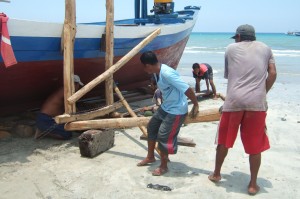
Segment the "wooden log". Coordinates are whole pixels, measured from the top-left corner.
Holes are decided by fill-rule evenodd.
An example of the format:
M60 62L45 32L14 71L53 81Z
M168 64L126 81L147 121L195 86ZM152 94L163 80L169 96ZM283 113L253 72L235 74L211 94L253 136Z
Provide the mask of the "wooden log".
M81 156L93 158L101 153L106 151L113 147L114 143L115 134L114 131L110 130L100 131L102 130L89 130L82 133L79 137L79 145Z
M99 129L104 128L124 128L142 126L146 126L149 122L151 118L152 117L134 117L132 118L128 118L106 119L95 120L85 121L81 121L73 122L65 124L65 129L70 131L75 130ZM186 118L184 122L186 124L191 123L206 122L217 121L219 120L221 115L218 108L214 109L201 110L197 117L192 119L188 115Z
M206 97L212 95L213 93L211 90L208 95L206 92L195 93L195 96L198 97Z
M118 87L114 84L114 89L120 100L123 104L124 106L127 110L131 116L136 118L137 116L134 111L133 111L128 103L123 96ZM140 130L142 131L143 135L148 136L146 127L142 125L139 125Z
M132 111L136 113L142 111L144 108L145 107L142 107L140 108L135 109ZM121 116L121 117L125 117L130 116L129 112L124 112L126 113L122 113ZM152 108L156 106L157 105L150 105L152 106L148 106L146 107Z
M106 45L105 64L105 70L107 70L113 65L114 51L114 0L106 0ZM114 100L113 95L113 75L111 75L106 79L105 84L105 88L106 104L109 105L113 104Z
M103 116L108 114L122 107L124 105L120 101L113 104L102 108L94 111L92 111L85 113L73 115L65 114L57 116L54 118L56 122L56 123L61 124L74 121L83 120L88 120Z
M67 100L67 99L75 93L74 83L73 79L74 69L74 60L73 62L74 56L74 43L76 31L76 21L75 17L76 13L75 0L65 0L65 20L63 30L64 37L63 35L64 43L63 41L64 47L64 67L63 71L64 75L64 103L65 113L71 114L72 113L76 112L76 108L75 104L69 104Z
M219 111L219 108L213 108L215 109L200 110L197 116L198 117L192 118L188 116L185 119L184 124L193 123L205 122L218 121L220 120L221 114Z
M149 118L145 117L138 117L134 118L124 118L104 119L95 120L83 121L79 121L67 123L65 125L65 130L69 131L78 130L100 129L107 128L124 128L135 127L141 125L147 125L149 121Z
M223 100L224 102L225 100L225 96L221 93L217 93L217 96Z
M100 83L105 80L112 75L123 66L134 56L143 48L155 38L160 34L161 30L157 29L147 37L122 58L115 64L103 73L87 84L74 94L70 97L68 99L69 104L73 104L77 101L85 94L91 90Z
M196 145L196 143L192 140L194 139L183 137L178 136L177 139L177 141L178 145L190 147L195 147ZM139 137L141 138L139 139L143 140L147 140L149 139L145 136L143 135Z

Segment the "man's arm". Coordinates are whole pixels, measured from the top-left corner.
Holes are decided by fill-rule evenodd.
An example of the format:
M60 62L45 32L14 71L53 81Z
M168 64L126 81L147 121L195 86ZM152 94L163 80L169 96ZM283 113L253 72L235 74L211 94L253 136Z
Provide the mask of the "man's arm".
M196 117L199 111L199 107L198 103L197 98L195 95L195 94L191 88L190 87L186 90L185 95L192 101L193 105L192 109L189 115L193 118Z
M274 63L270 63L268 66L268 76L266 80L266 90L267 94L268 92L271 88L273 85L275 81L277 76L276 67Z

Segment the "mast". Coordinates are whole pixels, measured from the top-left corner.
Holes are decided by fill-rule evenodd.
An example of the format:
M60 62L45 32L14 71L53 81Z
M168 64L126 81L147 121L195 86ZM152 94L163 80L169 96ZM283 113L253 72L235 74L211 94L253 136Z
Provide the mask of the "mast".
M140 0L135 0L135 7L134 5L135 9L135 19L140 19Z

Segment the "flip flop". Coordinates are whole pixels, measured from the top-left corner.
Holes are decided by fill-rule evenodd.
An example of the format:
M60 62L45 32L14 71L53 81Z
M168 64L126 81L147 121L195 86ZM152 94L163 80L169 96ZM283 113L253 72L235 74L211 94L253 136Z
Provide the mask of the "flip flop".
M151 163L155 162L157 160L154 160L156 159L152 160L145 159L143 160L136 165L139 166L146 166L150 164Z
M216 177L215 178L214 173L213 173L209 175L208 178L209 180L216 183L220 181L221 179L221 175L220 177Z
M159 176L163 175L168 172L168 168L164 169L163 169L159 167L155 169L152 173L153 176Z

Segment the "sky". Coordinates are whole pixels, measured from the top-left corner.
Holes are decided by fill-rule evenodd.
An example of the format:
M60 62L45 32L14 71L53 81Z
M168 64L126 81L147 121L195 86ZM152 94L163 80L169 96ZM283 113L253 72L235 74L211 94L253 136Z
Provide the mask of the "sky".
M173 0L175 3L175 10L180 10L189 5L201 6L201 8L198 19L193 31L196 32L234 32L239 25L244 24L250 24L254 26L257 32L280 33L285 33L289 31L300 31L300 11L299 13L300 4L300 0L250 0L246 1L238 0ZM4 3L0 2L0 12L4 12L9 18L25 19L52 22L64 22L65 0L11 0L11 3ZM106 11L105 4L106 0L76 0L76 7L77 23L88 22L105 21L105 15ZM134 0L114 0L115 16L115 20L133 18L134 16ZM151 10L154 0L148 0L148 9Z

